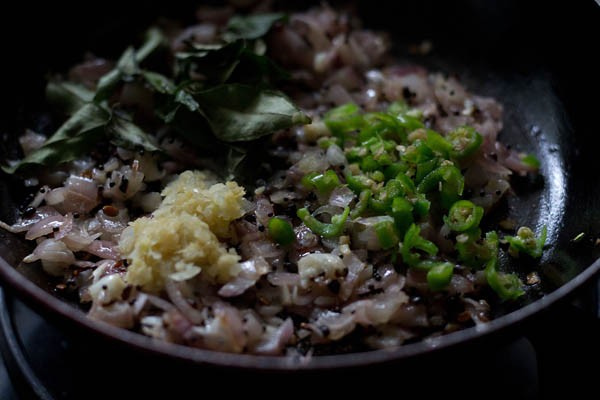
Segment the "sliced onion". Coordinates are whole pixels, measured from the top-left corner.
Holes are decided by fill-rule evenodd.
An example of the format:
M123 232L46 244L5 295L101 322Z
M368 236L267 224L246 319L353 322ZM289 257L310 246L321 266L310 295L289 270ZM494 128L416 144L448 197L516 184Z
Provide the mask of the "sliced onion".
M202 312L191 306L188 302L184 297L179 287L179 283L177 283L171 280L167 280L165 287L167 293L169 298L180 312L192 323L197 325L204 321L204 316Z
M270 283L275 286L295 286L299 285L301 280L300 275L295 273L281 272L273 272L275 273L267 274L267 278Z
M104 259L116 260L120 260L120 255L116 244L115 243L102 240L95 240L87 246L85 250L88 252Z
M342 208L342 209L349 205L355 197L355 194L346 186L339 186L333 190L329 198L329 204L336 207Z
M294 326L291 318L287 318L279 327L272 332L267 329L267 335L264 335L263 340L259 345L254 348L255 352L259 354L272 355L282 353L284 346L289 342L293 335L294 331Z
M121 301L119 302L115 302L109 305L102 305L94 303L88 314L89 317L93 319L102 321L121 328L129 329L133 327L135 323L134 313L132 307L126 302Z

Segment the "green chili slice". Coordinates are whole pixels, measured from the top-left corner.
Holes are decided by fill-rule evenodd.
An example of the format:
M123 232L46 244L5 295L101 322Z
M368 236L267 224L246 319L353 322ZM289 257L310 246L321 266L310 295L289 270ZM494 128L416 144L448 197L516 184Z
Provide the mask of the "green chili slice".
M431 256L437 255L438 250L437 246L433 243L425 239L420 236L420 228L413 223L406 232L402 246L401 253L404 263L410 266L416 266L421 260L421 254L412 250L419 250L424 252Z
M499 242L497 233L494 231L487 232L484 239L481 242L480 237L481 233L480 229L476 228L462 233L456 237L456 243L455 248L458 253L458 260L465 265L471 268L481 268L490 260L497 257L498 253L498 248Z
M459 200L452 205L447 216L444 216L444 221L450 229L456 232L464 232L478 226L483 216L484 212L483 208L478 206L467 200Z
M528 227L520 227L517 232L517 236L507 236L504 238L510 245L508 250L510 255L517 258L521 252L535 258L540 258L544 247L547 235L547 228L544 226L539 237L537 239L532 230Z
M393 247L397 245L399 241L395 228L393 221L382 221L374 224L374 230L380 245L382 249L388 249Z
M482 143L482 137L474 128L467 126L462 126L446 134L446 140L451 144L450 156L459 160L470 156L478 150Z
M332 109L325 114L324 119L325 124L334 136L342 137L343 138L350 132L360 129L363 125L363 117L360 108L355 104L349 103Z
M295 240L295 236L294 231L292 226L289 222L284 219L278 217L274 217L269 220L268 225L268 230L269 234L273 240L282 245L286 245L291 244Z
M355 207L350 214L350 219L355 219L361 216L366 210L369 203L370 197L371 199L372 193L370 189L366 189L359 193L359 199Z
M434 291L438 291L442 290L446 288L450 282L453 274L454 265L448 262L438 262L428 271L427 275L427 279L430 289Z
M326 194L332 191L335 187L339 186L340 182L338 177L334 170L328 170L323 173L310 173L304 176L301 181L304 186L310 189L315 189L322 194Z
M497 271L497 258L493 258L486 264L485 273L486 279L489 285L498 295L503 300L514 300L521 296L525 293L523 289L523 284L517 275L513 274L508 274Z
M310 213L307 208L302 208L297 211L297 215L311 231L325 238L331 238L339 236L343 231L350 211L349 207L345 207L342 214L334 215L331 219L331 223L325 223L318 220L313 216Z

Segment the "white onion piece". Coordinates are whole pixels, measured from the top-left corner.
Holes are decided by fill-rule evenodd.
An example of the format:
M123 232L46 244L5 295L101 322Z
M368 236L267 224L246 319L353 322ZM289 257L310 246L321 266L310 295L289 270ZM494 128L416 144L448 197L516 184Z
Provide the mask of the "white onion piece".
M90 318L108 323L108 324L122 328L129 329L134 326L135 322L133 310L129 303L120 301L121 302L115 302L109 305L102 305L94 303L88 314Z
M66 192L66 188L64 187L60 187L51 190L46 193L45 199L47 204L51 206L57 205L61 203L65 200Z
M146 293L147 298L149 303L155 307L167 312L170 311L175 310L175 306L171 303L157 296L150 294Z
M270 199L273 203L282 205L287 203L292 200L294 200L299 196L296 192L284 190L278 190L270 195Z
M53 232L54 229L58 229L64 224L65 218L60 215L54 215L41 220L33 225L26 234L25 239L29 240L33 240L42 236L46 236Z
M167 280L165 287L167 293L170 299L177 308L191 323L196 324L200 324L204 319L202 312L191 306L188 302L184 297L179 287L179 283L177 283L171 280Z
M355 197L355 194L346 186L339 186L333 190L329 198L328 203L333 206L344 208L350 204Z
M300 275L295 273L281 272L273 272L275 273L267 274L267 278L270 283L275 286L295 286L299 285L301 280Z
M394 219L390 216L374 216L376 217L360 218L353 222L353 229L352 233L353 241L357 247L363 248L374 251L381 250L381 245L378 237L375 231L375 227L378 224L383 222L394 223Z
M267 226L269 220L274 214L273 204L265 197L260 197L256 202L256 208L255 213L257 221L264 226Z
M112 274L103 277L99 280L91 285L88 290L94 302L101 304L108 304L116 300L120 300L124 290L127 285L119 274Z
M232 297L240 295L255 284L259 278L269 272L271 268L270 267L263 257L258 257L254 259L246 261L240 264L241 271L237 277L223 286L218 292L219 295L223 297Z
M191 328L192 332L200 336L204 345L210 349L220 351L238 353L242 352L247 343L243 330L243 325L242 318L238 310L233 307L217 301L213 306L214 318L205 321L204 327L196 326Z
M342 276L346 267L342 260L337 256L326 253L312 253L304 256L298 261L298 270L303 286L308 286L309 280L322 276L328 279L333 279L339 276Z
M24 154L26 156L35 150L39 149L43 145L47 139L46 136L37 133L31 130L27 129L24 135L20 136L18 139Z
M291 318L287 318L278 328L271 332L268 328L266 334L261 343L254 348L255 352L259 354L272 355L281 353L285 345L289 342L293 335L294 331L294 326Z
M112 242L101 240L95 240L87 246L85 250L88 252L104 259L119 260L120 256L118 249L116 244Z
M28 263L40 260L45 271L54 276L62 276L68 267L75 262L75 258L73 252L71 252L63 242L52 239L45 239L37 245L32 254L27 256L22 260L27 263Z

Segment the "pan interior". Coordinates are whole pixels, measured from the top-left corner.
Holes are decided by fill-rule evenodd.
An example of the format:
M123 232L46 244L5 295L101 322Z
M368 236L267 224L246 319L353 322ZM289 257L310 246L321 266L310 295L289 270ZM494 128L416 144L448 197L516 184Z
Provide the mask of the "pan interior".
M568 282L583 271L600 255L600 246L595 246L593 241L600 232L600 197L596 194L600 183L599 174L590 174L587 165L592 161L593 137L584 117L573 121L573 116L582 116L571 111L577 94L564 88L564 72L556 73L552 65L548 65L531 55L514 64L505 59L507 46L500 47L500 54L492 55L485 51L471 53L475 45L456 46L455 42L443 38L443 33L431 30L431 34L437 47L431 55L411 58L407 61L422 64L431 70L458 74L468 88L476 93L497 98L504 106L504 128L499 140L524 152L535 154L543 164L538 177L517 177L513 180L515 195L508 198L497 218L511 217L521 225L533 226L539 231L543 225L548 229L548 246L537 269L543 281L541 289L530 290L520 306L531 303ZM7 83L5 95L16 100L2 110L3 156L11 153L10 145L26 126L43 130L49 127L43 112L43 80L47 71L63 71L88 49L109 57L115 57L121 49L112 47L112 43L127 43L135 33L128 20L112 20L108 25L100 14L97 22L101 28L78 39L71 39L69 48L62 48L58 45L67 34L59 31L51 34L55 36L49 49L39 50L53 55L36 64L34 54L25 54L23 69L12 71L12 83ZM2 231L0 235L0 256L52 296L52 286L41 269L18 265L18 261L29 251L29 247L19 239ZM0 184L1 218L5 221L14 220L21 195L22 184L3 178ZM504 259L505 267L517 271L529 271L533 266L525 262ZM400 28L398 43L410 42L412 38L403 34ZM577 242L571 240L581 232L585 233L584 240ZM396 53L405 54L405 47L399 44ZM381 26L386 27L385 19L378 22ZM404 349L405 354L411 353L411 349ZM13 82L23 82L20 86Z

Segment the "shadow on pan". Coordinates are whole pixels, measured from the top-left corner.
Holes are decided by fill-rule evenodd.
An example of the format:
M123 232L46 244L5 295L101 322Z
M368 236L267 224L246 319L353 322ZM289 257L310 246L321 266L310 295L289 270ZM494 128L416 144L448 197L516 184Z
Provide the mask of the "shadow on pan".
M600 36L591 28L600 21L600 8L591 0L571 4L567 10L537 2L498 1L418 2L369 6L368 2L359 2L358 7L368 26L392 31L399 56L405 55L406 44L428 39L434 43L432 55L410 58L430 68L459 74L466 85L475 92L495 97L505 105L505 127L501 135L501 141L536 155L542 162L541 177L536 180L524 179L515 181L517 194L508 203L509 214L524 225L548 227L548 244L539 271L547 285L542 293L531 293L521 308L492 321L483 329L472 328L441 337L432 342L410 344L394 350L315 358L303 365L292 364L287 359L225 354L155 342L143 336L102 325L88 319L73 306L53 296L47 280L41 271L24 267L14 268L28 249L19 239L0 231L0 275L5 287L75 335L82 333L99 348L107 348L158 365L216 371L226 368L228 374L280 372L296 370L305 375L321 370L340 371L370 365L385 368L389 366L426 365L434 358L448 360L465 349L480 349L508 339L548 320L542 317L552 314L555 304L571 295L597 274L600 264L594 261L600 254L596 239L600 234L600 176L592 166L598 161L593 103L586 100L598 85L598 62L589 59L586 44L597 43ZM10 142L28 126L44 131L51 127L52 122L39 117L45 77L48 72L60 72L79 60L87 49L106 57L116 57L127 43L134 41L138 34L160 14L193 19L193 7L186 5L176 11L173 5L141 10L129 4L116 7L104 3L85 15L66 6L44 4L34 13L16 8L14 19L23 21L32 34L15 39L15 32L5 32L3 40L11 61L4 64L1 79L4 106L0 118L4 157L12 155ZM1 220L14 220L20 184L2 176L0 184ZM578 20L578 24L568 31L557 29L566 20ZM582 231L586 239L576 243L571 240Z

